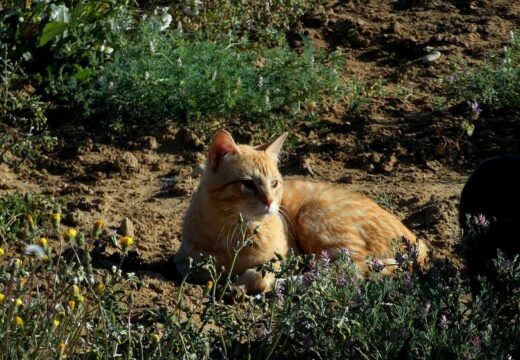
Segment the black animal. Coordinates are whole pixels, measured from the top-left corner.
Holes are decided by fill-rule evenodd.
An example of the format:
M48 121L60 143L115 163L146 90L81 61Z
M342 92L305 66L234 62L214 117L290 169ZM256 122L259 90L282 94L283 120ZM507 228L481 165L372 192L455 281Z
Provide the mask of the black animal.
M480 287L476 277L480 275L488 278L492 284L497 285L497 276L490 261L497 257L497 250L501 251L507 259L513 259L514 255L520 254L520 155L505 155L491 158L482 162L469 178L463 189L460 202L459 219L463 235L462 240L472 291L477 294Z

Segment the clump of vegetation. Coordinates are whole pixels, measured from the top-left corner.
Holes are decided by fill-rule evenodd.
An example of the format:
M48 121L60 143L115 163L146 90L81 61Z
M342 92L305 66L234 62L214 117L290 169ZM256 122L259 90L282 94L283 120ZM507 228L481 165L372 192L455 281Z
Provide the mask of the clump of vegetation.
M95 66L101 61L107 60L117 44L117 39L125 32L132 22L132 11L131 2L127 0L85 1L72 2L63 0L45 1L25 1L9 0L3 5L5 9L0 16L0 42L7 45L6 57L14 61L20 61L27 73L33 76L33 80L44 81L48 84L52 84L52 80L58 76L71 76L81 80L87 76L91 68Z
M138 37L132 39L83 87L76 82L68 83L66 89L76 103L83 104L86 116L105 119L112 124L143 123L156 123L159 119L172 118L182 123L195 124L211 118L235 118L248 119L265 124L276 117L288 126L296 119L312 118L320 111L320 104L325 96L339 96L342 92L341 83L337 68L338 59L315 51L308 45L299 55L287 47L247 49L247 43L233 37L212 41L187 37L177 32L167 33L161 32L159 26L143 26Z
M488 111L498 109L511 110L520 108L520 31L510 33L511 38L508 46L504 47L503 51L490 53L482 65L476 69L470 68L466 61L462 58L453 64L453 73L443 80L442 85L443 96L442 101L445 107L456 104L465 103L469 109L469 115L462 125L467 134L471 136L483 108Z
M188 32L195 31L204 34L205 38L213 40L224 34L230 34L253 42L260 45L277 46L284 46L286 33L297 31L298 23L304 15L315 9L320 5L327 2L323 0L274 0L266 2L258 1L241 1L225 0L217 2L204 2L200 0L185 0L172 3L170 8L165 8L172 16L172 21L180 30Z
M46 128L47 120L46 111L49 103L41 100L40 96L27 92L21 85L24 81L25 75L19 64L8 59L6 47L2 46L0 50L5 52L1 62L0 78L1 84L0 123L12 125L11 131L2 131L0 138L0 162L3 162L7 153L15 157L17 166L26 160L35 161L43 158L45 152L53 147L56 142L56 138L50 135Z
M376 272L384 266L373 259L369 260L375 272L369 281L358 279L349 252L345 249L334 263L324 252L318 261L311 257L291 257L278 267L272 266L278 259L261 267L261 271L274 272L278 282L277 290L265 295L245 296L236 290L234 299L242 301L234 306L221 301L230 295L230 277L223 284L208 281L196 302L184 292L187 284L181 281L173 309L157 308L138 310L134 306L135 294L143 284L135 274L122 271L121 265L133 245L134 240L103 229L103 221L97 221L85 233L60 225L61 213L52 211L39 224L24 223L29 233L23 253L0 250L0 353L7 358L108 358L120 356L127 358L196 358L260 358L265 359L305 357L314 358L471 358L511 358L519 353L520 320L517 309L520 299L517 291L501 301L485 282L482 292L470 303L467 286L448 263L439 263L424 272L417 267L415 247L405 241L405 251L395 254L398 265L395 277L379 277ZM110 269L95 268L95 260L109 245L120 253L120 261ZM500 260L496 264L505 278L519 277L520 265L518 259L507 263ZM210 260L192 266L216 274L215 264ZM3 245L15 240L11 237Z

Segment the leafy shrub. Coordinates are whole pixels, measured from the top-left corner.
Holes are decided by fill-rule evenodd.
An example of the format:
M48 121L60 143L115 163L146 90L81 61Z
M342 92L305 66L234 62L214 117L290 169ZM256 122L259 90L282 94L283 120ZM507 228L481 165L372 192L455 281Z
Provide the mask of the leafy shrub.
M0 137L0 162L4 161L4 154L9 153L17 158L17 165L19 165L25 160L34 161L44 157L44 152L51 149L55 145L56 139L50 135L46 128L47 120L45 112L48 105L38 96L27 92L19 83L23 83L25 75L17 63L13 63L5 55L1 62L2 69L0 73L1 87L0 122L14 126L10 131L1 131L4 133ZM3 47L0 50L5 50L4 55L7 48Z
M63 201L50 197L44 197L40 195L23 194L16 192L9 193L0 197L0 245L18 240L24 243L27 239L37 235L36 231L45 223L50 213L60 210L64 203Z
M45 1L26 1L10 0L4 3L5 10L0 14L0 42L7 45L7 55L9 59L17 61L23 59L22 63L24 70L30 74L34 74L41 79L51 79L59 74L73 76L79 79L85 78L93 65L108 58L113 50L117 39L131 23L132 17L130 4L129 0L79 1L67 1L63 0Z
M158 26L143 26L137 39L130 39L114 57L112 61L104 66L84 87L75 82L67 83L63 90L77 102L83 105L85 115L94 118L106 119L113 124L122 124L142 122L154 123L161 119L170 118L191 123L199 123L205 119L219 117L228 118L239 117L269 124L269 119L285 117L288 125L296 118L312 117L318 112L323 96L337 96L341 94L341 82L335 66L337 59L328 59L308 46L299 55L285 47L272 49L260 48L253 50L241 49L247 44L232 37L214 42L186 37L176 32L169 34L161 32ZM324 64L328 61L332 62L330 66Z
M224 34L231 34L240 38L247 39L257 44L262 44L272 46L284 46L286 33L293 31L299 20L306 14L325 2L324 0L273 0L265 2L261 1L246 1L224 0L217 2L194 0L184 0L169 4L172 8L166 8L168 12L172 14L173 21L182 31L196 31L204 34L205 38L214 40Z
M503 52L494 52L488 55L482 66L475 69L470 69L467 63L462 58L454 65L454 73L443 82L447 100L448 98L451 103L457 103L465 101L470 103L475 101L489 108L520 108L520 33L518 32L511 32L511 40L509 46L505 47Z

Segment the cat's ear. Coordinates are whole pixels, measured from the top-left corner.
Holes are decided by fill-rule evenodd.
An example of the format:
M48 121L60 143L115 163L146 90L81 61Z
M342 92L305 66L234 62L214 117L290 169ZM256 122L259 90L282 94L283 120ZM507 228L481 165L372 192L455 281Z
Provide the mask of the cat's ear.
M288 132L283 133L283 134L273 141L256 147L255 149L257 150L264 151L272 156L276 159L278 159L281 149L288 135Z
M219 130L213 137L211 142L209 154L209 164L213 170L217 170L220 163L225 156L231 154L235 154L239 152L238 148L229 132L225 130Z

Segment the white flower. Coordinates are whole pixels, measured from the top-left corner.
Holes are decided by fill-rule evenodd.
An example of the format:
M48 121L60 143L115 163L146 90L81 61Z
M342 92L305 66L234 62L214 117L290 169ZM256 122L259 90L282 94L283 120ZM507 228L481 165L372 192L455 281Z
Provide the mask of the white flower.
M36 257L40 259L46 259L47 255L43 248L39 245L33 244L32 245L28 245L25 249L24 254L28 256L31 256Z
M168 13L164 13L162 17L161 18L161 22L160 31L163 31L169 27L173 19L172 15Z
M59 21L67 23L71 22L70 21L70 14L69 10L65 5L61 5L51 4L50 7L50 13L49 17L51 21Z

